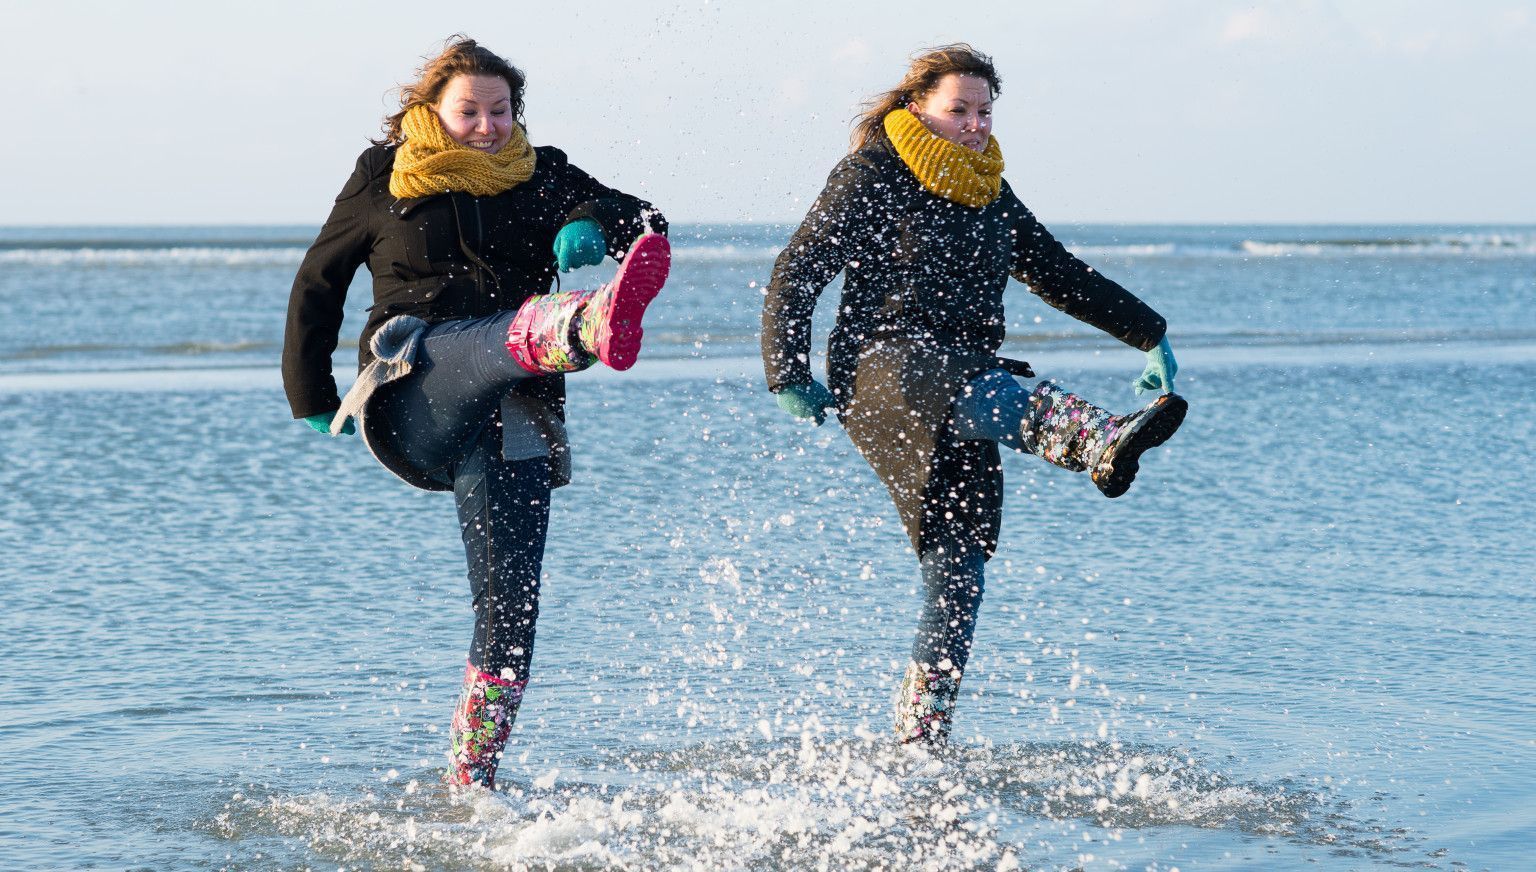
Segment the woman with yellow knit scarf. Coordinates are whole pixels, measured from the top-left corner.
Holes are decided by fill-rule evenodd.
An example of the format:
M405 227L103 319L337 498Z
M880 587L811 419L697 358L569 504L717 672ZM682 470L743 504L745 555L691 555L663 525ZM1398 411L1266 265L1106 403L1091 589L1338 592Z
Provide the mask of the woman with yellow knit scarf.
M451 721L449 782L494 787L496 767L529 679L551 489L567 483L571 465L565 435L563 374L597 364L627 370L639 352L643 311L664 284L670 262L665 219L646 202L603 185L576 167L557 148L529 144L522 121L524 74L468 38L457 37L402 90L402 109L385 121L385 137L363 153L296 276L290 299L283 357L283 379L294 417L335 436L361 430L368 447L386 468L416 487L455 493L476 621L459 700ZM359 343L360 374L345 398L339 397L331 366L349 284L363 264L372 274L373 303ZM599 263L607 254L622 262L614 281L596 290L547 292L558 272Z
M989 132L1000 79L990 58L961 43L918 55L900 85L873 100L856 125L854 149L833 171L824 190L776 262L763 309L762 349L768 384L786 412L821 423L830 407L891 494L920 563L926 593L909 663L896 699L895 728L899 741L942 742L947 738L982 596L985 563L997 548L1003 490L998 444L1033 454L1068 470L1087 471L1105 497L1123 495L1138 471L1140 454L1170 437L1182 421L1188 404L1171 390L1176 368L1162 317L1126 290L1072 256L1021 203L1004 178L1003 150ZM1027 390L1015 376L1033 377L1026 363L996 357L1006 332L1002 294L1010 274L1051 305L1149 354L1136 388L1161 392L1153 403L1124 417L1114 415L1046 380ZM819 293L841 271L844 275L842 298L829 342L828 388L815 380L810 368L811 316Z

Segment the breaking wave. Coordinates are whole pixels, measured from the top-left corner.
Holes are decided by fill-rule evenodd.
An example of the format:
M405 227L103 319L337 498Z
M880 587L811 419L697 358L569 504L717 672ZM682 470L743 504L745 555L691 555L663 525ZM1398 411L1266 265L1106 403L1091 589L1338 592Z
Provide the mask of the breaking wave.
M1499 257L1536 255L1536 233L1511 232L1320 239L1249 239L1210 242L1154 241L1127 243L1067 243L1068 249L1082 258L1249 257L1434 256ZM129 244L107 241L85 245L60 241L35 244L0 243L0 263L43 267L232 266L295 266L302 260L307 244L295 241L276 244L217 245L172 243L160 245ZM777 257L783 246L762 240L723 243L679 235L674 250L678 263L768 265Z
M1523 256L1536 255L1536 234L1453 234L1416 237L1396 237L1279 241L1244 240L1239 247L1243 255L1273 257L1297 256L1316 257L1359 255L1446 255L1477 256Z
M0 264L20 264L36 266L108 266L115 267L162 266L296 266L302 259L306 249L298 246L260 247L226 247L180 246L155 248L119 247L92 247L72 248L56 247L14 248L0 251Z

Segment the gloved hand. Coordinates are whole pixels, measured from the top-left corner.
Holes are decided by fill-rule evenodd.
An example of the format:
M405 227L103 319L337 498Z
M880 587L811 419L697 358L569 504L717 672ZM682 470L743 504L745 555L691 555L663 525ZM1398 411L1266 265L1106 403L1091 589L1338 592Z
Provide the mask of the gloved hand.
M585 218L570 223L561 228L554 242L553 248L559 270L564 273L580 267L597 265L602 261L607 249L607 243L601 227L595 219Z
M331 411L310 416L303 419L311 428L323 434L330 435L330 428L336 412ZM344 423L340 433L348 435L355 434L355 428L352 419L348 418Z
M1028 362L999 356L995 360L995 368L1001 369L1014 376L1021 378L1034 378L1035 374Z
M1136 394L1140 395L1145 391L1152 390L1168 393L1173 391L1173 381L1178 368L1166 335L1160 341L1157 347L1147 352L1147 362L1145 370L1139 378L1133 382Z
M819 382L813 380L807 383L784 386L776 394L777 403L781 408L800 419L812 419L818 427L825 422L827 408L836 409L835 399L829 390Z

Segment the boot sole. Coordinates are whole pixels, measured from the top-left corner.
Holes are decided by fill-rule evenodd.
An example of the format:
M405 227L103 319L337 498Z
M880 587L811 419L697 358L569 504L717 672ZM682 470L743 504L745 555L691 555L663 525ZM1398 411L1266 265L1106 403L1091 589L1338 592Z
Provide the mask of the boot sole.
M599 335L597 353L600 360L613 370L627 370L636 362L643 338L642 320L647 307L660 292L670 272L670 245L666 237L647 233L632 245L613 282L614 287L608 312L603 313L605 328Z
M1117 498L1127 491L1139 471L1139 457L1146 451L1165 443L1182 424L1188 409L1188 402L1178 394L1169 393L1158 398L1155 408L1144 415L1125 443L1115 454L1114 458L1107 467L1101 466L1093 471L1092 480L1107 498Z

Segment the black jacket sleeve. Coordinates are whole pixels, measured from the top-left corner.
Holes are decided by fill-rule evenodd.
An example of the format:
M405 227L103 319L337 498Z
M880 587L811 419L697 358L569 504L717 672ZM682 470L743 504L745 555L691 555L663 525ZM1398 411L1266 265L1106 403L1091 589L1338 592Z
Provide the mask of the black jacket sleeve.
M359 266L366 261L372 244L369 210L370 197L363 195L377 175L389 168L378 166L387 154L376 148L363 152L353 173L339 195L325 224L303 259L291 289L282 358L284 388L295 419L335 410L341 405L331 364L343 318L347 290Z
M1166 333L1166 321L1152 308L1115 282L1109 279L1068 252L1018 199L1005 184L1003 196L1011 199L1008 210L1015 218L1010 274L1051 306L1142 350L1151 350Z
M812 315L820 293L840 271L859 258L880 223L889 189L875 164L857 152L846 157L831 173L825 186L776 262L766 291L761 322L761 349L769 391L775 392L788 385L809 383L813 377L810 366Z
M660 211L647 201L608 187L569 162L563 152L550 147L548 156L563 162L562 183L570 186L580 201L566 216L565 224L588 218L595 220L601 227L608 246L608 254L620 261L635 240L646 231L667 235L668 223Z

